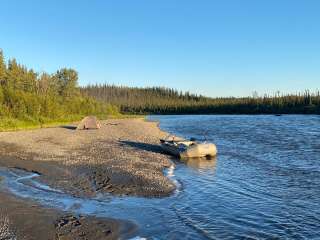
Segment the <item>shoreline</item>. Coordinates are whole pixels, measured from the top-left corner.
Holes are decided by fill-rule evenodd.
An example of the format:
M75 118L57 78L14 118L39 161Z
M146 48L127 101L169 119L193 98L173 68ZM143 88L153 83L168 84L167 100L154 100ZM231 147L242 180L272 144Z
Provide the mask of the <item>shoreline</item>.
M171 195L177 186L164 174L164 170L173 164L169 156L163 154L158 142L166 133L160 130L157 123L146 121L142 119L109 119L101 122L103 126L98 130L74 131L74 125L52 128L44 128L32 130L12 132L0 132L0 167L19 168L32 172L40 173L39 181L44 183L53 188L59 189L74 196L91 197L99 193L110 193L116 195L147 197L163 197ZM109 233L113 233L106 239L116 239L121 224L113 220L99 220L112 228ZM60 220L64 222L71 222L69 227L73 228L72 221L81 221L75 216L70 216L69 220ZM90 221L97 221L89 216L90 220L83 219L81 225L88 226ZM0 200L2 206L12 206L11 201ZM72 234L65 235L63 239L74 239ZM105 239L106 235L102 238L98 238L98 229L96 236L89 239ZM19 207L26 210L28 208L20 203ZM55 213L52 218L57 218L59 214ZM48 209L38 210L45 213ZM43 209L37 205L36 209ZM55 227L56 232L61 231ZM29 210L31 215L34 210ZM70 230L69 233L77 230Z
M17 197L10 192L0 191L0 230L6 224L8 228L4 236L0 234L0 238L9 237L4 239L30 239L34 240L41 239L66 239L70 240L99 239L117 239L121 236L123 231L125 231L129 234L134 232L136 228L133 224L120 220L109 218L100 218L89 216L74 214L71 212L64 212L51 208L46 208L35 202Z
M15 118L4 117L0 117L0 121L2 121L6 123L4 125L0 123L0 133L3 132L7 132L24 131L40 129L45 128L58 128L62 126L63 125L68 125L68 124L81 121L85 116L86 115L80 115L78 116L74 116L70 118L72 119L64 119L58 120L60 119L55 119L45 122L42 123L38 121L23 120ZM100 116L98 114L98 118L102 120L113 119L144 119L146 115L139 115L131 114L133 115L125 114L120 114L118 115L110 115L104 116L106 115Z

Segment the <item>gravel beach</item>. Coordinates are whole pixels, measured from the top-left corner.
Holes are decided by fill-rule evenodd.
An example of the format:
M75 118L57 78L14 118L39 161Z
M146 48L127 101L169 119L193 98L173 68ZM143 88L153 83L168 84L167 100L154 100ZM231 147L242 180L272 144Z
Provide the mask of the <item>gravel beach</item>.
M42 176L38 179L53 188L58 188L75 196L89 197L94 196L98 193L110 193L118 195L125 195L149 197L161 197L170 195L176 187L163 173L164 169L173 164L168 156L162 153L159 143L159 138L167 135L160 130L155 122L148 122L141 119L117 119L102 121L100 130L75 130L75 125L71 125L52 128L46 128L33 130L12 132L0 132L0 167L20 168L38 173ZM68 231L73 221L80 221L81 226L87 226L96 220L77 219L77 216L69 216L61 221L61 214L49 214L55 227L55 234ZM109 239L117 238L117 224L112 220L104 220L110 228L110 234ZM12 201L5 201L7 197L0 200L1 205L7 204L9 210ZM72 234L61 234L62 238L56 239L74 239ZM98 234L87 239L107 239L105 234L102 238ZM63 224L71 222L68 227L60 226L59 221ZM23 208L20 200L15 200L16 204ZM86 230L79 231L85 236ZM49 211L36 208L41 212Z

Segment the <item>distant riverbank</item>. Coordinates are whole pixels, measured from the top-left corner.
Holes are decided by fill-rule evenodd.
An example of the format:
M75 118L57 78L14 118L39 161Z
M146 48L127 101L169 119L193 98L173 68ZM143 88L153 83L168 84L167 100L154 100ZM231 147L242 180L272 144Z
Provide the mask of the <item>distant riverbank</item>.
M187 92L183 92L176 89L161 87L148 87L144 88L119 86L102 84L98 85L85 86L80 88L82 94L90 96L104 102L118 107L122 113L149 114L320 114L320 92L307 90L302 92L291 94L277 92L273 93L259 95L255 91L252 96L234 97L211 97L194 94Z

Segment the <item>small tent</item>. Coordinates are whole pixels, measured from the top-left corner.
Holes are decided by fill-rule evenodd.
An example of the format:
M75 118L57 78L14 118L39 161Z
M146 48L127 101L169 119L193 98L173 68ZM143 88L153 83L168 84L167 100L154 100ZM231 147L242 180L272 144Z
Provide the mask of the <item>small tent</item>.
M78 124L77 129L78 130L96 129L98 129L102 126L101 125L98 120L95 116L88 116L84 118L83 118L81 122Z

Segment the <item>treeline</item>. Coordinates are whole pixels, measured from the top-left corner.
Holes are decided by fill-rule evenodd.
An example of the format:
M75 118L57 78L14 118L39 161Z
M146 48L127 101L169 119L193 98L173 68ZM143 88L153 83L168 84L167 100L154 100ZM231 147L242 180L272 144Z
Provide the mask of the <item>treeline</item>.
M21 122L33 124L41 124L56 121L65 121L78 119L82 116L92 114L113 114L117 113L117 107L108 104L100 102L91 97L82 95L78 86L78 74L74 69L62 68L53 74L43 73L36 73L33 69L29 69L23 65L19 64L15 59L11 59L6 62L0 49L0 128L10 127L14 127L18 120Z
M320 114L320 93L307 91L302 93L283 95L279 94L259 96L255 93L252 97L233 98L212 98L180 91L174 89L159 87L143 88L127 87L103 84L99 85L91 85L83 87L78 87L78 74L74 69L63 68L52 74L44 73L38 73L20 64L14 59L5 60L2 52L0 49L0 129L14 128L20 124L27 124L31 125L44 124L52 122L71 121L80 119L84 115L95 115L102 116L119 114L118 108L122 113L137 114L287 114Z
M320 95L319 91L313 93L306 91L302 93L283 95L279 94L259 96L253 93L254 96L237 98L233 97L221 98L211 98L199 95L191 94L188 92L180 92L174 89L160 87L144 88L116 86L114 85L101 84L99 85L90 85L85 87L81 87L81 92L87 95L111 104L118 106L122 112L136 114L320 114Z

